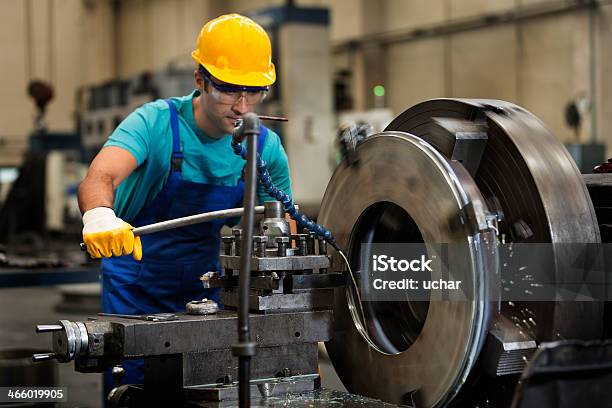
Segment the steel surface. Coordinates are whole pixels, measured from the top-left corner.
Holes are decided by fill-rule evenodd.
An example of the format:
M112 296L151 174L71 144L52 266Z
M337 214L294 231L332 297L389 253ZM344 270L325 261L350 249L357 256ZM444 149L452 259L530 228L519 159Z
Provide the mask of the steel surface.
M506 242L596 243L601 241L596 215L584 181L569 153L562 144L537 117L521 107L505 101L477 99L439 99L424 102L409 109L397 117L386 129L409 132L424 139L447 157L451 157L453 151L448 151L449 139L443 135L429 133L433 118L441 117L468 120L484 124L488 129L488 141L477 173L473 179L492 210L502 209L505 221L499 226L506 235ZM597 302L529 302L528 306L535 313L538 324L536 336L538 340L554 340L564 338L576 338L587 339L600 337L603 306ZM577 282L583 277L559 267L556 272L556 280L560 282ZM555 255L559 265L566 264L573 254L558 250ZM515 308L519 309L526 305L517 302ZM582 317L586 315L592 317L586 321Z
M454 273L459 276L477 272L472 280L474 293L483 298L481 291L489 287L488 278L483 272L485 260L476 255L475 247L483 237L451 228L452 222L468 204L477 202L481 211L485 206L466 170L453 170L453 165L430 145L415 136L398 131L373 136L357 147L358 166L340 165L329 184L320 211L320 222L333 231L341 247L349 249L349 258L354 259L361 243L371 238L358 239L359 229L356 225L372 217L366 211L382 203L393 203L381 216L381 224L390 223L386 234L379 234L375 242L397 242L454 243L464 246L466 254L471 254ZM367 340L355 323L354 313L349 312L347 293L342 289L335 292L333 337L327 346L331 359L348 391L394 403L411 403L414 399L424 406L443 404L453 396L458 384L465 380L483 343L482 329L489 320L488 305L481 301L467 302L436 301L424 308L422 302L393 302L385 312L393 316L396 321L386 322L376 316L376 310L367 311L371 318L367 331L372 338ZM401 222L402 215L414 221L401 228L395 221ZM402 343L401 338L407 333L411 340ZM334 259L334 265L342 265L340 259Z
M565 148L537 118L522 108L507 102L488 100L439 99L423 102L402 113L383 132L364 141L357 148L357 165L340 164L328 185L320 212L320 222L334 232L341 247L348 251L351 262L356 263L359 243L386 235L390 242L464 243L474 248L486 241L465 231L458 235L448 223L458 213L471 215L476 232L483 224L483 212L496 212L504 217L498 227L506 242L597 243L600 237L594 210L580 173ZM355 302L345 291L336 290L333 338L327 345L332 362L349 391L397 403L416 401L422 406L443 406L458 393L479 355L491 321L501 313L508 315L512 313L507 304L488 304L477 297L473 302L407 302L403 305L374 305L392 316L386 324L369 302L364 307L372 319L361 328ZM601 332L602 306L599 302L528 302L538 323L534 333L537 341L565 338L597 338ZM470 259L475 286L500 290L493 259L476 259ZM458 134L464 124L467 132L480 128L487 132L484 150L458 147ZM557 281L575 281L581 277L559 266L555 272ZM569 254L556 250L555 258L561 266ZM469 173L459 162L469 160ZM441 123L449 123L443 131L435 131ZM514 307L518 310L525 305L518 302ZM374 215L375 221L363 223ZM342 264L337 257L333 265ZM458 152L469 157L456 157Z

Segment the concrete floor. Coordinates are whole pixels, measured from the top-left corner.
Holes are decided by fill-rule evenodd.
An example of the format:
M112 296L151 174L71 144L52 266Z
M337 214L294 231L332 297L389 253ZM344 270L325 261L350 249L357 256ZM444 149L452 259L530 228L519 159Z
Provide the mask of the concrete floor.
M95 311L77 313L59 312L54 309L61 303L62 296L58 287L42 287L40 288L0 289L0 350L18 348L31 348L45 350L50 350L50 334L35 334L35 325L53 323L61 319L76 320L86 320L88 316L95 315ZM102 403L102 382L100 374L83 374L75 372L73 368L73 363L59 364L59 379L58 386L68 387L68 402L60 404L61 407L100 407ZM325 354L323 352L320 362L320 368L323 387L335 390L345 390Z

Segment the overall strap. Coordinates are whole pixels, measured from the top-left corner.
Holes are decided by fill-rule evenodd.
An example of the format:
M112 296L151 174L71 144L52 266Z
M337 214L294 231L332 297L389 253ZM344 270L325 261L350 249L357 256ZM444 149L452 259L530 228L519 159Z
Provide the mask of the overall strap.
M266 137L268 133L268 129L262 125L260 125L259 130L260 132L258 136L257 151L261 157L262 153L265 142Z
M170 173L165 184L154 201L151 209L153 220L148 220L148 222L156 222L168 219L168 213L171 207L172 199L177 192L182 179L182 172L183 154L181 147L179 130L178 113L175 104L169 99L165 100L169 108L170 114L170 122L172 134L172 151L170 167Z
M170 98L165 100L168 105L170 112L170 120L172 135L172 145L171 168L171 172L181 172L182 168L183 157L183 153L181 149L179 131L178 115L176 107Z

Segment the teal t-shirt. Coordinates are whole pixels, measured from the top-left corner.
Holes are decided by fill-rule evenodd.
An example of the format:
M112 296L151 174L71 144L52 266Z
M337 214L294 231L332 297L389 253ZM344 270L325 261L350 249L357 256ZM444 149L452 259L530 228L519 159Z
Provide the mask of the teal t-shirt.
M158 100L144 105L127 116L114 131L104 146L115 146L125 149L136 158L138 166L118 187L115 194L114 210L119 217L129 222L133 221L140 211L154 199L164 186L169 174L172 149L172 137L169 108L164 100ZM193 113L192 99L199 94L195 91L187 96L171 98L177 108L179 119L179 130L183 154L182 173L183 180L222 186L236 186L242 175L245 161L233 152L231 145L231 134L225 135L217 139L205 135L196 125ZM262 157L266 164L275 186L291 195L291 184L287 157L277 134L269 129L262 151ZM258 198L260 203L273 199L258 185Z

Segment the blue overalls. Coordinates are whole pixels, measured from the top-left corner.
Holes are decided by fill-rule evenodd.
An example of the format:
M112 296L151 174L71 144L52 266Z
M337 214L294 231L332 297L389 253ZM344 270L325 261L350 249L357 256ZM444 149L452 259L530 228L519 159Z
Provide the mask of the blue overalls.
M132 255L102 259L103 301L104 313L139 314L185 311L185 306L189 301L201 299L205 297L219 302L221 289L204 289L199 279L201 275L209 271L221 271L219 263L220 247L220 231L223 219L141 236L143 256L140 262L134 260ZM169 178L154 200L141 211L131 224L135 227L194 214L236 207L242 199L244 182L241 178L236 186L220 186L183 180L181 172L182 158L177 109L172 101L166 100L170 109L173 151ZM126 360L122 364L125 370L122 384L143 384L144 373L142 360ZM109 369L105 375L105 395L115 386ZM257 149L260 154L267 134L267 129L261 126ZM230 149L227 154L235 154Z

